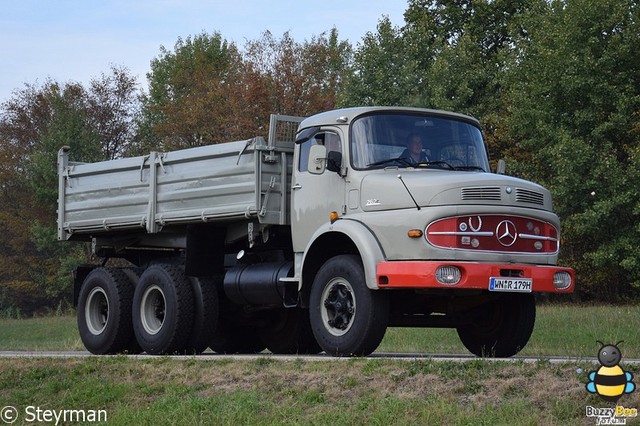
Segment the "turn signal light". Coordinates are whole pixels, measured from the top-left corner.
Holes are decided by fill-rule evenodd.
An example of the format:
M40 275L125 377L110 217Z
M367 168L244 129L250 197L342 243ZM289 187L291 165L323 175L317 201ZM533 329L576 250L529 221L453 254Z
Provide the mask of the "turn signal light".
M329 214L330 221L332 224L339 219L339 216L337 212L333 211Z
M422 230L418 229L410 229L407 234L409 238L419 238L423 236L423 234Z

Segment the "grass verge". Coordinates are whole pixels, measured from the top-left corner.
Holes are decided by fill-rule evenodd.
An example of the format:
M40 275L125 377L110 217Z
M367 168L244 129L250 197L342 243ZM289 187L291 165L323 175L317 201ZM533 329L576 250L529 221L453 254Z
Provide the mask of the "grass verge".
M491 424L535 425L540 424L595 424L594 419L585 418L585 406L610 406L584 390L587 372L593 364L571 364L487 362L483 360L461 363L418 360L409 362L358 359L314 362L301 360L282 361L267 357L251 361L172 359L133 360L122 357L93 357L80 359L0 359L0 406L15 406L24 421L27 407L38 407L44 410L106 410L109 425L152 424ZM619 403L629 407L638 405L637 397L628 394Z

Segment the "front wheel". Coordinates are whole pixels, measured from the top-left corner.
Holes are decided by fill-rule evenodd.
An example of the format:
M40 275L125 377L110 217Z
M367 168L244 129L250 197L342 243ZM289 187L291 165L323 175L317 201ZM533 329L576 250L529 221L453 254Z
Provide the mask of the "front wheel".
M476 315L471 323L457 328L458 335L466 348L474 354L480 357L511 357L520 351L527 343L533 331L536 313L535 306L535 300L533 295L505 294L485 304L476 311Z
M385 294L380 291L371 291L366 285L363 266L358 256L351 255L339 255L328 260L320 269L313 283L310 296L310 320L312 329L318 343L326 353L335 356L366 356L376 349L384 336L388 323L389 312L388 301Z

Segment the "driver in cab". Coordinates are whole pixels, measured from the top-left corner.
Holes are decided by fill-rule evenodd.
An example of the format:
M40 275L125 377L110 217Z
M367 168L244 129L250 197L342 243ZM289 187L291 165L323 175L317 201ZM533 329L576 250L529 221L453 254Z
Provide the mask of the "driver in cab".
M406 144L407 148L403 151L400 157L408 162L414 166L419 164L429 162L425 152L423 150L423 145L421 136L416 133L412 133L408 135Z

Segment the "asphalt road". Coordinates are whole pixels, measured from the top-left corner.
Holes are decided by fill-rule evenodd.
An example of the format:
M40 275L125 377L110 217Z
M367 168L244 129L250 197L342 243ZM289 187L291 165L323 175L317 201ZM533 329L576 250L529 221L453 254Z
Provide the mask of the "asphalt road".
M289 361L300 359L311 361L343 361L351 359L347 357L337 358L323 354L315 355L276 355L269 353L233 355L206 352L199 355L172 355L170 359L183 360L194 360L212 361L225 359L242 360L255 360L261 358L271 358ZM462 362L474 361L480 359L472 355L430 354L416 353L389 353L375 352L364 359L381 359L411 361L418 359L425 360ZM0 351L0 358L79 358L97 356L85 351L71 352L43 351ZM596 357L578 358L573 357L545 356L538 357L532 356L515 356L510 358L484 358L488 361L527 362L535 362L544 361L552 363L570 363L587 362L595 364L599 363ZM133 359L151 359L160 357L155 355L138 354L140 355L121 355ZM621 365L640 365L640 359L634 359L622 358Z

